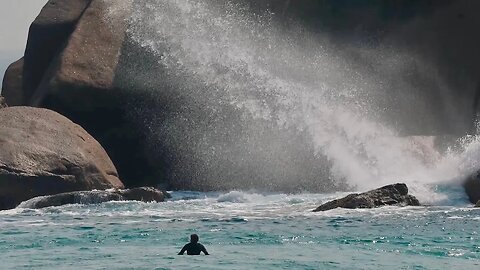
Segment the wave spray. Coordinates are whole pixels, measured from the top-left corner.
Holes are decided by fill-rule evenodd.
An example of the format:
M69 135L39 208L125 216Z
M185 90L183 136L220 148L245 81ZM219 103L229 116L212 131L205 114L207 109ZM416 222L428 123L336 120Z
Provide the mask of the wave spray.
M397 98L412 98L416 89L409 89L409 82L404 82L403 94L393 93L389 87L398 74L407 70L418 57L401 48L359 45L345 45L340 48L328 35L310 32L300 25L289 24L287 28L270 12L252 10L247 4L237 1L171 0L134 1L123 58L117 81L120 87L143 93L144 98L131 104L131 116L142 124L148 135L148 149L154 162L162 167L163 175L173 189L192 188L203 190L253 189L294 192L325 192L350 189L365 190L396 182L405 182L422 202L438 202L446 197L436 192L439 184L458 181L478 169L479 144L475 137L470 137L459 152L447 151L440 153L434 147L434 137L412 137L401 136L402 129L396 124L402 113L386 116L385 99L394 104ZM431 73L432 67L425 63L420 72ZM361 56L366 62L350 59L352 55ZM404 108L407 115L411 108Z

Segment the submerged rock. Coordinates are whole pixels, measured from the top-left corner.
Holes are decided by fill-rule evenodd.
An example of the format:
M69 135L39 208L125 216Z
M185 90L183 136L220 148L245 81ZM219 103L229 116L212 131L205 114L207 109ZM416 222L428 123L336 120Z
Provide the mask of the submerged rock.
M71 204L96 204L111 201L131 201L154 202L162 202L171 196L168 193L151 187L142 187L138 188L123 190L105 190L81 191L64 193L48 196L37 197L21 203L19 207L24 208L30 208L34 209Z
M480 200L480 172L477 172L466 180L463 185L470 202L474 204L479 202Z
M59 114L49 110L29 107L9 107L0 110L0 210L14 208L21 202L37 196L57 194L63 192L98 189L123 188L123 184L120 180L115 167L105 151L96 140L92 137L82 128Z
M325 211L337 208L339 207L352 209L359 208L372 208L389 205L402 206L419 206L420 204L417 198L411 195L408 195L408 187L402 183L396 183L398 184L388 185L368 192L357 194L351 194L343 198L331 201L324 204L315 209L314 212Z

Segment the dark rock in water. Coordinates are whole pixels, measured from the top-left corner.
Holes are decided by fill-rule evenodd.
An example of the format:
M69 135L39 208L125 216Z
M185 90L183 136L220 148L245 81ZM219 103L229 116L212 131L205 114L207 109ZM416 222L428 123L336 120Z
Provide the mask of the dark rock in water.
M480 199L480 172L477 172L466 180L463 185L470 202L474 204L478 202Z
M139 187L141 188L136 188L118 191L123 196L124 200L128 200L148 202L161 202L165 200L166 198L170 198L170 196L167 192L163 191L150 187Z
M115 188L123 188L123 184L120 180L114 165L101 145L83 129L66 118L50 110L27 107L9 107L0 110L0 210L14 208L21 202L37 196L49 195L73 191Z
M372 208L389 205L402 206L419 206L420 204L418 200L412 195L408 195L408 189L406 185L402 183L388 185L368 192L357 194L351 194L343 198L331 201L324 204L315 209L314 212L325 211L337 208L339 207L352 209L359 208Z
M11 106L17 106L25 104L24 98L23 81L23 72L24 62L23 58L11 64L7 69L4 76L2 86L2 94L7 102Z
M6 101L5 103L5 99L1 96L0 97L0 109L8 107Z
M96 204L111 201L132 201L155 202L162 202L171 196L167 193L151 187L143 187L141 188L123 190L105 190L81 191L64 193L48 196L37 197L21 203L19 207L24 208L30 208L35 209L54 206L60 206L70 204Z

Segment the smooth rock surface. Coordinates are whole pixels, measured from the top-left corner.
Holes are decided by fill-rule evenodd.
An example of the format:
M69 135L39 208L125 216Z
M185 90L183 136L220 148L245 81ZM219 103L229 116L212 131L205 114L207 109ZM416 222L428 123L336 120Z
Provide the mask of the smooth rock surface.
M138 188L123 190L104 190L82 191L64 193L48 196L37 197L21 203L19 207L24 208L30 208L35 209L54 206L59 206L69 204L96 204L111 201L131 201L154 202L162 202L171 196L168 193L151 187L142 187Z
M127 25L126 18L129 14L128 8L119 10L114 15L110 15L113 2L106 0L93 0L80 17L74 31L69 35L64 48L58 52L57 61L51 66L51 70L33 96L31 104L35 106L47 106L57 110L64 110L78 114L97 109L118 108L118 91L113 84L114 79Z
M44 78L49 72L53 63L63 49L70 35L74 30L79 19L92 0L49 0L40 13L31 25L29 30L28 39L24 56L25 62L23 78L24 86L24 103L21 105L28 105L33 94Z
M389 205L402 206L419 206L420 204L418 200L413 196L408 194L408 187L402 183L388 185L368 192L357 194L351 194L343 198L331 201L324 204L315 209L314 212L325 211L341 207L342 208L347 208L351 209L360 208L372 208Z
M24 59L22 58L17 61L9 65L7 69L3 78L2 87L2 94L7 102L11 106L16 106L23 105L25 102L24 98L23 81L23 75Z
M81 127L55 112L45 109L26 107L11 107L0 110L0 209L6 209L13 208L23 201L37 196L57 194L63 192L98 189L123 188L123 184L120 180L114 165L101 145Z

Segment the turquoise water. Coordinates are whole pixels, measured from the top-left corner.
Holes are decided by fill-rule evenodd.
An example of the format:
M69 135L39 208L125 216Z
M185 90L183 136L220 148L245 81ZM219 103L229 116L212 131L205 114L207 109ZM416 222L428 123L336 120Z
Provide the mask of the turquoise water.
M321 202L340 195L304 194L295 195L275 194L264 195L251 193L232 192L225 194L215 193L175 192L172 200L164 203L114 202L95 205L74 205L37 210L27 209L17 209L0 212L0 251L2 255L1 269L249 269L443 269L451 267L455 269L480 269L480 243L478 233L480 210L463 205L453 207L449 206L409 207L405 208L389 207L371 210L347 210L341 209L323 213L311 213L312 209ZM176 255L191 233L199 233L201 241L212 255L208 256L180 256Z

